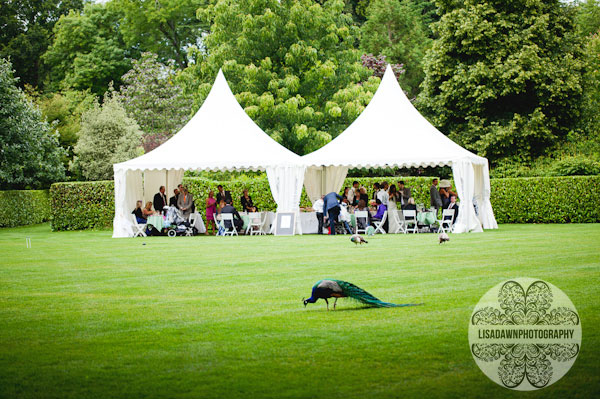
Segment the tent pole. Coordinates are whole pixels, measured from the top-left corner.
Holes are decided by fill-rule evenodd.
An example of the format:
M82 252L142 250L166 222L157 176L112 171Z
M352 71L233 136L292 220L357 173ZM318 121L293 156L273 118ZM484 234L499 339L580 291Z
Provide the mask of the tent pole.
M325 192L326 188L326 167L324 166L322 166L321 177L321 194L322 196L326 194Z

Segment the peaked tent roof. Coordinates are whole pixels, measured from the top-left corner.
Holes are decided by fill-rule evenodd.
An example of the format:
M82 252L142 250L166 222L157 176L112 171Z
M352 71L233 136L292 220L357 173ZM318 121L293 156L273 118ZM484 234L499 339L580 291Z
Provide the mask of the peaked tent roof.
M412 104L402 90L389 64L376 92L368 105L355 121L342 133L322 148L302 157L306 166L324 166L373 167L409 167L450 165L452 161L469 160L474 163L483 164L487 160L468 151L452 141L427 121Z
M269 136L247 115L234 96L221 70L220 69L209 94L201 107L194 116L182 129L166 142L150 152L131 160L114 165L115 170L168 170L172 169L201 170L263 170L270 166L300 164L300 157L279 144Z

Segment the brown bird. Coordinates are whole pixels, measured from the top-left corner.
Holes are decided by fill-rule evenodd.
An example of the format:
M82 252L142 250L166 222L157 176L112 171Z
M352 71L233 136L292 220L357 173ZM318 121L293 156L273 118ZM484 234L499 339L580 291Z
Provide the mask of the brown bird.
M368 243L363 237L358 234L355 234L351 236L350 240L357 245L360 243L362 246L362 243Z
M448 234L444 233L440 233L439 236L439 244L441 244L445 242L449 241L449 237Z

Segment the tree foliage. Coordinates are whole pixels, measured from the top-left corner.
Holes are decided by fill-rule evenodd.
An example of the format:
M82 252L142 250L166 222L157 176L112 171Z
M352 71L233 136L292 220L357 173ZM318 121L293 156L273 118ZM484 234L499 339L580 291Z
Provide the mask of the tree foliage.
M103 104L95 103L93 108L85 112L82 116L80 136L74 151L76 156L72 167L88 180L113 179L113 164L130 159L141 154L140 147L142 134L136 122L128 116L119 99L117 93L109 91L105 95Z
M44 55L43 60L50 70L48 88L55 91L61 89L91 90L95 94L102 95L107 89L112 80L118 87L122 75L130 69L132 58L136 57L139 53L136 49L127 47L120 32L119 23L120 15L109 6L102 4L87 4L82 12L72 11L67 15L60 18L54 28L54 40L52 44Z
M40 58L47 49L52 39L52 31L55 24L62 15L66 15L71 10L82 10L84 0L0 0L0 58L10 58L16 75L20 78L19 84L23 85L27 84L37 87L42 83L44 71Z
M175 81L177 71L171 61L165 65L157 61L157 55L150 53L143 53L139 60L134 60L132 69L123 76L123 84L120 90L120 96L124 107L129 115L134 118L144 133L144 150L148 152L164 142L185 125L190 118L191 109L189 97L184 95L183 90Z
M183 78L188 81L188 87L196 88L203 82L196 100L201 103L221 66L238 100L257 124L283 145L299 154L304 154L320 147L338 134L358 116L372 95L373 83L361 86L356 85L366 80L371 73L360 64L360 54L354 47L358 33L350 15L344 13L344 1L330 0L321 5L311 0L252 0L230 1L222 0L199 12L199 17L211 22L210 33L204 38L207 54L198 53L198 60L185 71Z
M428 111L435 125L457 142L493 160L505 157L528 159L542 154L547 148L564 139L578 118L582 93L581 76L582 72L581 51L576 36L572 17L558 0L548 1L536 0L508 2L500 0L475 1L467 0L456 6L453 1L440 1L441 8L445 13L435 28L439 36L425 60L425 78L420 102L421 108Z
M31 188L47 187L53 182L62 180L65 176L65 170L61 160L65 151L59 146L57 135L51 125L43 119L40 111L25 95L21 89L16 86L17 82L10 62L0 58L0 189Z
M577 6L577 12L576 19L579 30L583 36L588 36L597 32L600 28L600 0L582 0Z
M426 51L430 46L431 40L427 35L426 29L419 11L420 7L411 0L375 0L370 2L367 12L368 17L361 29L361 48L364 52L379 55L383 55L392 63L403 64L406 71L400 78L400 85L412 95L418 94L418 88L424 77L422 62Z
M108 5L120 15L120 29L128 45L158 54L161 60L165 62L170 59L174 59L180 68L187 67L187 61L186 47L198 44L198 40L206 30L208 24L196 18L196 10L205 7L210 0L114 0Z

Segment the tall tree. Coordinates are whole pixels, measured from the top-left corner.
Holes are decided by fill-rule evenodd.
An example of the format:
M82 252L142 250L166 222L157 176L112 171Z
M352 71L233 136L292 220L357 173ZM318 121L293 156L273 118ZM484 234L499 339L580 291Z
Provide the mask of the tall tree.
M572 17L566 8L557 0L538 0L518 1L490 0L484 1L468 0L461 2L448 0L439 2L444 15L435 28L439 37L428 54L425 64L425 77L420 104L431 116L434 124L453 139L471 149L494 160L502 157L531 158L544 153L547 148L562 140L573 127L579 115L582 92L582 71L581 52Z
M128 45L158 54L161 60L165 62L169 59L174 59L180 68L186 67L188 62L186 48L198 44L198 40L207 29L206 23L196 18L196 10L206 6L209 0L114 0L108 5L121 15L121 31Z
M82 12L72 11L58 21L54 28L54 39L47 52L43 55L43 60L50 70L48 87L52 90L71 88L78 90L90 89L95 94L102 95L107 89L111 81L119 86L121 76L131 68L131 59L140 55L138 51L127 46L124 41L119 28L120 15L116 11L104 4L87 4Z
M400 85L413 96L418 93L418 88L424 77L422 62L426 51L430 46L431 40L427 36L424 23L417 4L410 0L372 0L367 11L367 20L361 28L361 49L366 53L385 56L389 62L403 64L406 71L400 78Z
M588 36L597 32L600 28L600 0L583 0L577 4L577 14L576 19L579 30L583 36Z
M125 161L141 154L141 132L136 122L127 115L116 92L108 91L105 96L102 106L96 102L93 108L85 112L82 117L80 137L74 150L76 155L72 168L75 173L80 173L86 180L108 180L113 178L113 164Z
M42 83L44 71L40 59L51 43L53 27L60 17L67 14L71 10L82 10L84 0L0 0L0 58L10 58L21 85L27 84L37 87Z
M143 53L140 59L133 61L133 68L122 77L123 83L120 90L120 95L123 105L130 116L134 118L144 133L144 148L147 153L165 141L188 122L192 110L190 98L183 93L183 89L175 81L177 71L171 61L164 64L158 62L156 54L148 53Z
M65 152L58 144L58 138L52 126L43 119L40 111L25 95L21 89L17 87L17 79L14 75L10 62L0 57L0 189L15 189L48 187L52 182L64 180L65 176L65 170L61 159Z
M360 64L360 53L354 47L358 33L350 15L344 13L344 1L330 0L321 5L311 0L245 0L235 1L221 0L217 4L199 12L201 18L211 22L210 34L204 38L207 54L198 53L199 59L185 70L182 78L188 81L188 87L198 87L197 82L204 82L196 96L198 102L202 101L218 70L222 68L238 100L258 125L290 150L303 154L320 147L341 132L362 110L371 97L372 92L366 92L365 87L372 89L372 85L355 87L359 83L364 81L372 74ZM336 92L348 89L345 94L333 99Z

